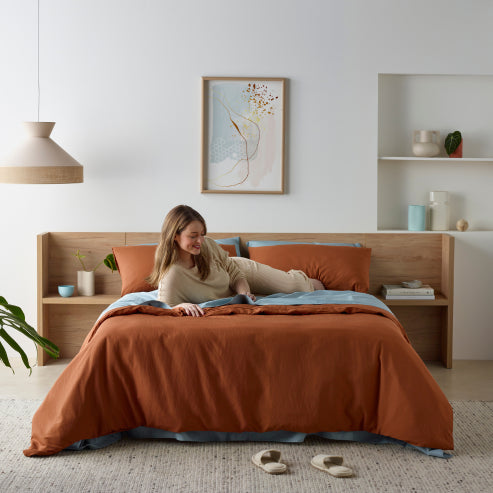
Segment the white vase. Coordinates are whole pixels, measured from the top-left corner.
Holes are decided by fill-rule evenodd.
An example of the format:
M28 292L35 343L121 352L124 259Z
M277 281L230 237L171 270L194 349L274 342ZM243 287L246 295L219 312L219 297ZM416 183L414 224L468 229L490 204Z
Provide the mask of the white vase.
M448 191L432 191L430 194L430 229L434 231L445 231L449 229L449 216Z
M438 144L440 137L439 131L427 130L415 130L413 133L413 144L412 149L415 156L422 157L432 157L438 155L440 152L440 148ZM435 141L432 140L435 136Z
M95 293L95 271L77 271L77 287L79 296L93 296Z

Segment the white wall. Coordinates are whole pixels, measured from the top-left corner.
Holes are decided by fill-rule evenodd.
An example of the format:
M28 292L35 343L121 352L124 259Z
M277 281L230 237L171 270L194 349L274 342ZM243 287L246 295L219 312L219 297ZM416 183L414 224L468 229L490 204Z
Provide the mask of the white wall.
M45 231L157 231L167 210L179 203L189 204L205 214L210 231L373 232L377 227L377 73L493 73L491 18L493 7L490 1L418 0L413 2L389 0L287 0L283 1L187 0L89 0L83 1L41 0L41 120L58 122L51 136L84 165L84 185L0 185L0 295L24 307L29 321L36 322L36 234ZM218 76L276 76L288 78L287 192L284 196L199 194L200 124L200 76ZM22 120L37 120L36 61L36 0L0 1L0 152L9 149ZM493 255L493 237L486 233L459 237L457 259L454 357L493 360L492 309L486 295L475 297L472 308L459 297L470 292L472 287L487 290ZM477 183L483 191L492 184Z

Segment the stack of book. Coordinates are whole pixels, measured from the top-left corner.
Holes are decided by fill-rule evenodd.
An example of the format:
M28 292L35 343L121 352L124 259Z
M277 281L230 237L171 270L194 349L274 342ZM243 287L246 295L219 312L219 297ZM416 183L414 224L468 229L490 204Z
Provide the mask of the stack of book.
M435 300L435 295L434 290L431 286L427 285L423 285L418 288L407 288L400 285L388 285L384 284L382 288L382 294L385 299L392 300L402 300L406 299L425 300Z

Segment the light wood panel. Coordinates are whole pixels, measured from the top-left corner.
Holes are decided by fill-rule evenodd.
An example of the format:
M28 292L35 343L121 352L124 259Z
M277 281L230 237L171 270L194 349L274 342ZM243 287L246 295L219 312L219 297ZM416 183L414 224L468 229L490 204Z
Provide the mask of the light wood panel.
M441 360L448 369L452 366L454 238L447 234L391 233L211 233L207 235L216 238L240 237L242 254L248 256L246 242L252 240L275 240L332 243L358 243L373 250L370 271L370 293L379 296L382 284L399 283L403 280L419 279L433 286L437 292L437 300L383 300L399 318L406 330L415 349L426 360ZM62 298L57 293L57 285L62 284L76 284L76 272L80 269L74 254L78 248L87 256L87 266L93 266L111 252L113 246L148 244L158 243L160 234L156 232L91 233L60 233L43 233L38 236L38 332L61 346L63 356L73 357L103 308L117 299L121 291L121 281L119 275L102 266L96 271L96 295L92 297L80 297ZM48 360L44 352L38 351L38 359L40 366Z
M397 317L403 326L414 348L424 361L437 361L441 360L441 333L442 311L447 307L425 306L391 306L390 308Z
M50 338L52 338L60 348L60 358L73 358L78 352L86 336L102 311L105 307L90 305L48 305L49 320L50 324L49 329Z

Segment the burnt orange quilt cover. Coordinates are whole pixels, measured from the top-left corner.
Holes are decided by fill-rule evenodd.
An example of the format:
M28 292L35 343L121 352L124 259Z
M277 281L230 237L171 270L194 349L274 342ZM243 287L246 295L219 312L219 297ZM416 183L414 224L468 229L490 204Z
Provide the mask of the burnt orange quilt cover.
M33 417L31 446L23 452L26 456L54 454L76 442L142 426L177 432L199 431L260 432L283 430L307 433L338 431L366 431L395 438L417 446L453 450L452 411L450 404L409 342L401 325L390 312L367 305L336 305L269 306L229 305L205 309L205 317L184 317L180 310L170 310L149 306L130 306L111 310L99 320L88 335L80 351L60 376Z

